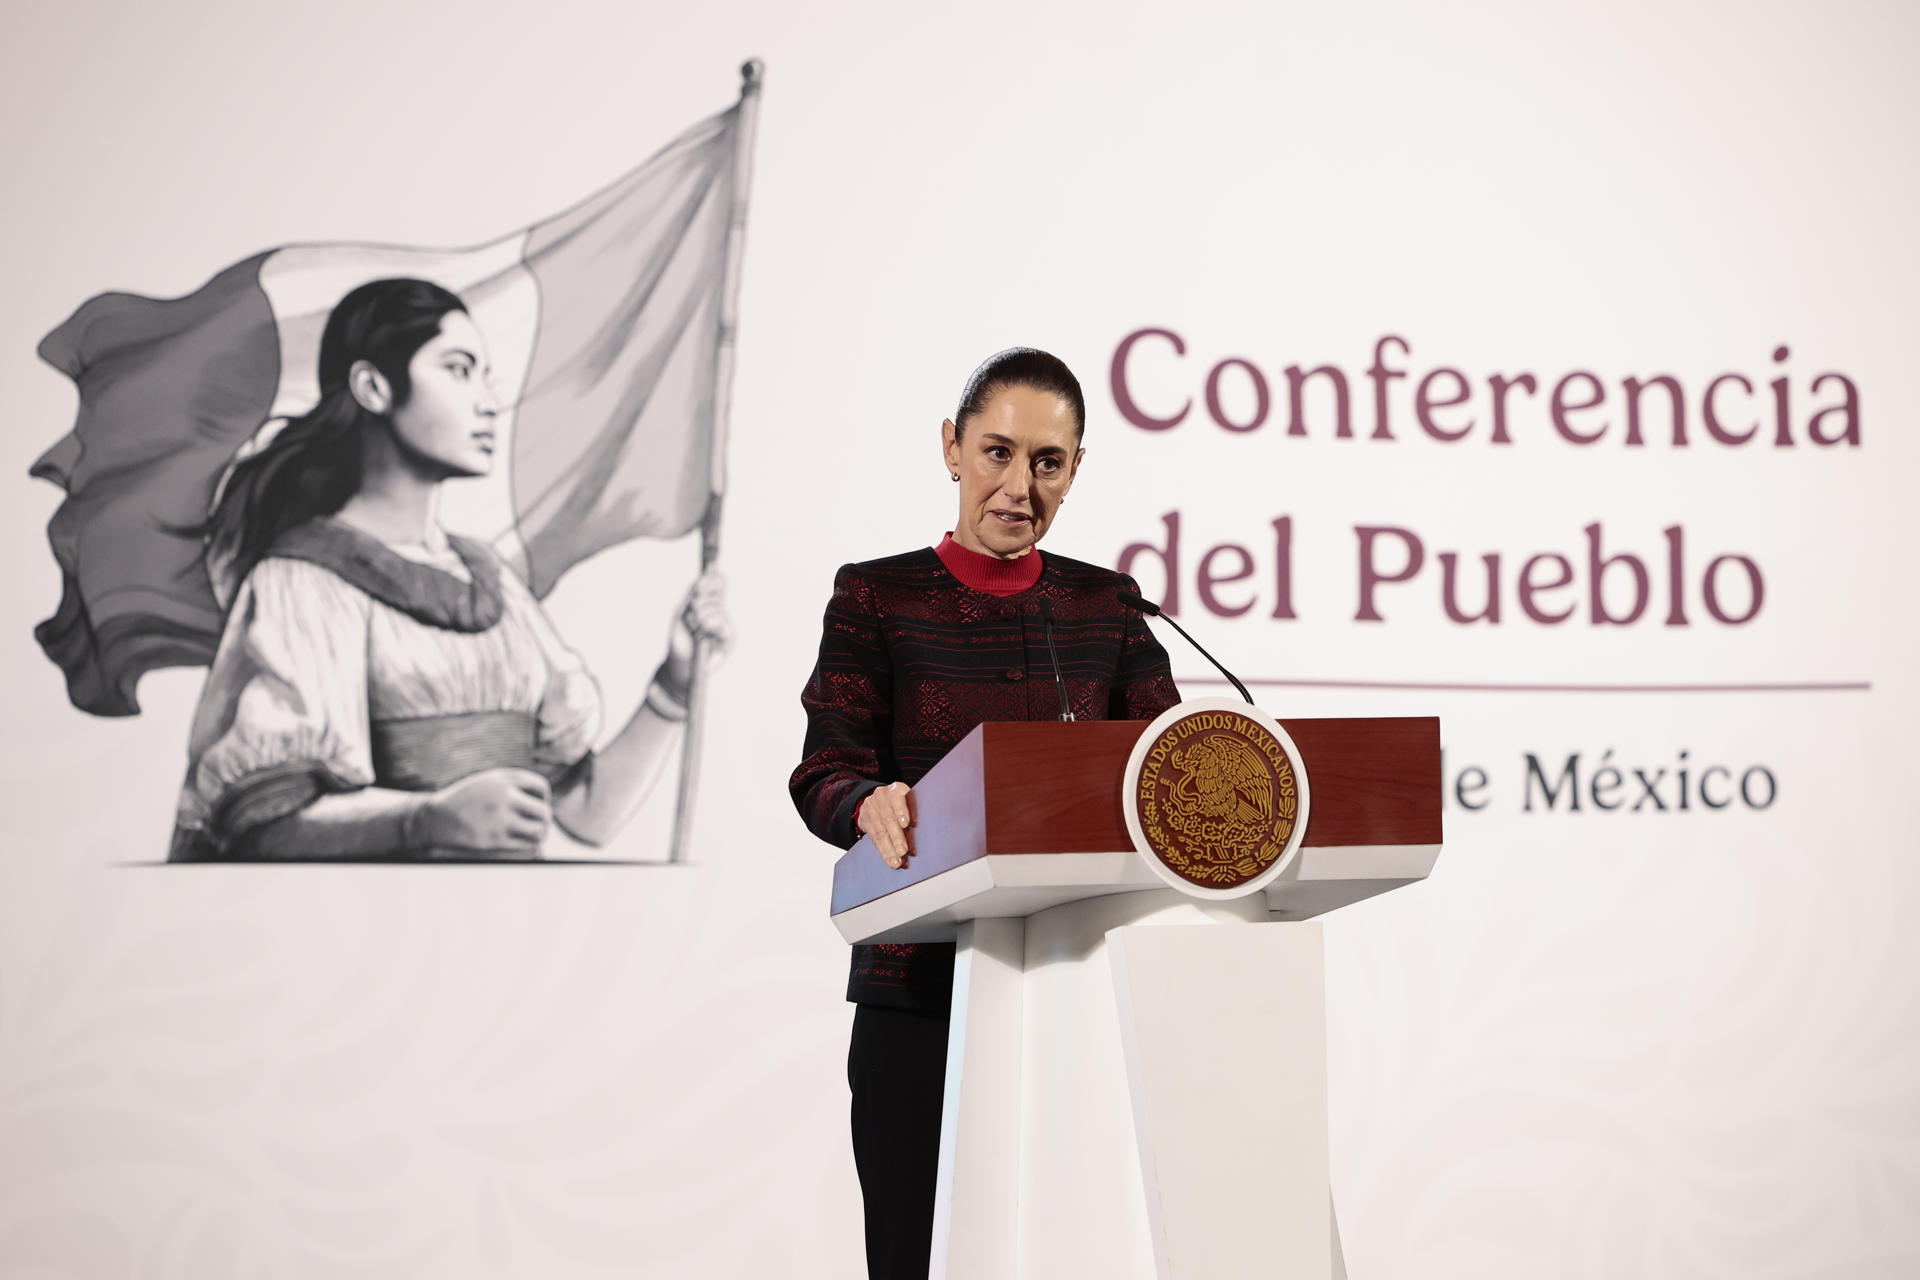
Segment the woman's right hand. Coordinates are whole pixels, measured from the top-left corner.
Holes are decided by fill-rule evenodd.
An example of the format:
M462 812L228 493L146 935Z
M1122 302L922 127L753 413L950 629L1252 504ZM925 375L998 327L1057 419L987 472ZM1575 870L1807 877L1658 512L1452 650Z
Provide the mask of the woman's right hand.
M887 865L896 869L904 867L911 852L909 834L912 818L909 796L912 788L903 782L896 781L872 791L862 802L856 813L855 824L857 829L871 838Z
M431 793L410 835L423 850L450 850L466 853L501 852L536 853L552 821L550 786L543 775L521 768L494 768L478 772Z

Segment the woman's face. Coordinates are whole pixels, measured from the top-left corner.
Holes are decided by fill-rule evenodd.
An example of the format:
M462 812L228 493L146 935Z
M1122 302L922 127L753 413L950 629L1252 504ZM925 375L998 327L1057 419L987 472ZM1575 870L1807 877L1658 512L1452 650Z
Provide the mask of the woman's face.
M1002 558L1012 558L1028 551L1045 533L1073 481L1084 451L1080 448L1072 410L1065 400L1052 393L1020 385L1000 389L960 434L951 419L943 423L943 446L949 470L959 478L959 516L952 536L965 548Z
M453 310L442 318L439 333L416 352L409 365L410 390L406 401L391 412L395 435L405 452L449 476L476 476L490 473L496 444L495 420L502 406L490 382L491 369L484 341L468 314Z

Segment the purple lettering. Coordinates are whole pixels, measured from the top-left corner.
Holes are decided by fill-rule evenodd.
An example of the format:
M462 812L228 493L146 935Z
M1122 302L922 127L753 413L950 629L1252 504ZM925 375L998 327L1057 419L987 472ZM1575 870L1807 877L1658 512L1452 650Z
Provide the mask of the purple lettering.
M1205 387L1205 398L1209 412L1215 422L1223 428L1236 432L1248 432L1258 428L1265 422L1270 406L1270 397L1267 382L1259 370L1246 359L1230 357L1218 362L1209 373ZM1227 417L1219 396L1219 385L1222 373L1231 366L1243 368L1250 378L1255 396L1255 410L1250 420L1244 423L1235 423Z
M1464 376L1455 369L1441 367L1430 371L1416 386L1415 404L1416 416L1421 427L1431 436L1442 441L1453 442L1465 438L1475 425L1471 418L1458 428L1450 430L1435 422L1431 411L1435 408L1445 408L1460 405L1469 399L1468 385ZM1453 381L1453 395L1445 398L1434 397L1429 394L1434 382L1444 376Z
M1764 598L1764 585L1761 573L1754 561L1743 555L1723 555L1714 559L1709 565L1704 582L1704 598L1707 610L1721 623L1732 626L1741 625L1752 620L1760 611ZM1751 600L1747 611L1738 617L1731 616L1722 610L1717 583L1717 577L1722 564L1735 561L1745 570Z
M1789 384L1787 377L1783 376L1772 381L1770 385L1774 395L1776 418L1775 447L1792 447L1793 443L1790 432ZM1790 353L1788 347L1783 344L1776 348L1772 357L1775 363L1785 362Z
M1292 516L1283 516L1271 521L1276 535L1276 602L1271 617L1283 620L1292 620L1296 617L1291 598L1292 532Z
M1343 372L1335 366L1325 365L1303 372L1297 364L1285 370L1289 385L1290 409L1289 436L1305 436L1307 432L1304 422L1304 388L1306 379L1327 374L1334 391L1337 438L1350 438L1352 434L1350 418L1349 387Z
M1519 576L1517 594L1523 611L1534 621L1549 625L1563 622L1573 614L1574 606L1570 605L1560 613L1548 613L1535 606L1534 598L1537 594L1567 587L1573 580L1572 565L1566 558L1556 553L1543 553L1532 557L1524 563ZM1540 583L1533 582L1534 566L1546 561L1558 562L1560 575L1556 581Z
M1569 413L1594 408L1604 402L1604 389L1596 376L1588 372L1577 370L1565 374L1554 387L1550 400L1551 419L1556 430L1564 439L1577 444L1590 444L1599 441L1607 430L1607 423L1603 422L1590 435L1577 432L1567 418ZM1568 403L1566 392L1575 379L1585 380L1590 390L1590 398L1578 402Z
M1374 603L1375 587L1381 583L1403 582L1413 577L1423 565L1424 549L1419 538L1409 530L1393 527L1355 526L1355 532L1359 539L1360 581L1360 605L1355 621L1384 621ZM1406 565L1396 573L1383 573L1375 565L1374 540L1382 535L1399 538L1406 549Z
M1596 522L1584 527L1588 542L1588 561L1590 576L1590 620L1593 625L1629 625L1638 620L1645 609L1649 599L1649 577L1644 564L1629 552L1603 558L1601 547L1601 525ZM1604 585L1606 571L1622 563L1629 569L1634 579L1635 601L1632 609L1625 617L1615 617L1606 607Z
M1242 581L1252 576L1254 569L1253 558L1246 549L1236 544L1226 543L1214 547L1207 551L1199 563L1197 582L1198 594L1203 605L1214 614L1225 617L1237 617L1250 611L1255 606L1251 598L1237 605L1223 602L1214 589L1220 584ZM1215 559L1227 553L1238 558L1238 567L1232 571L1216 573L1213 567Z
M1625 442L1627 446L1642 446L1640 410L1640 394L1647 386L1662 386L1670 397L1672 442L1675 447L1687 446L1684 393L1677 380L1672 376L1662 374L1643 381L1631 376L1622 381L1627 397L1627 432Z
M1150 543L1138 542L1130 544L1121 551L1116 567L1120 573L1140 577L1132 568L1136 557L1143 554L1152 555L1160 560L1164 573L1165 590L1159 598L1163 611L1177 616L1179 601L1179 543L1181 518L1178 510L1163 514L1162 521L1166 532L1165 547L1157 547Z
M1126 336L1116 348L1110 368L1111 391L1118 409L1124 418L1137 427L1147 430L1166 430L1178 425L1188 415L1192 402L1190 397L1173 416L1165 418L1153 417L1140 408L1130 392L1127 376L1128 360L1135 344L1145 337L1163 337L1170 341L1177 355L1185 356L1186 344L1175 332L1160 328L1142 328Z
M1507 431L1506 406L1506 393L1511 386L1519 386L1531 395L1537 393L1537 382L1532 374L1524 372L1510 379L1503 375L1495 374L1488 379L1493 395L1493 424L1491 444L1511 444Z
M1827 446L1843 443L1856 448L1861 442L1858 393L1855 384L1843 374L1831 372L1820 375L1812 384L1812 391L1817 394L1823 384L1830 379L1837 380L1844 389L1844 399L1842 405L1830 406L1815 414L1808 426L1809 437L1816 443ZM1846 422L1839 435L1830 436L1822 429L1821 420L1833 413L1842 413Z
M1721 425L1716 406L1716 395L1720 386L1728 381L1738 382L1750 396L1753 389L1752 383L1743 375L1728 373L1715 378L1708 386L1703 403L1703 420L1710 435L1723 444L1736 445L1744 443L1757 432L1759 425L1756 420L1742 435L1728 432Z
M1490 624L1498 624L1500 620L1500 598L1498 581L1500 557L1497 553L1482 555L1487 581L1486 604L1480 613L1471 615L1464 613L1458 605L1456 587L1457 554L1445 551L1438 556L1443 572L1442 601L1446 613L1453 622L1464 624L1484 620Z
M1384 364L1383 357L1387 342L1393 342L1399 345L1402 354L1410 354L1410 347L1404 338L1389 334L1377 339L1373 362L1367 372L1374 385L1375 415L1374 439L1393 439L1389 424L1387 383L1389 379L1406 377L1405 370L1390 370Z

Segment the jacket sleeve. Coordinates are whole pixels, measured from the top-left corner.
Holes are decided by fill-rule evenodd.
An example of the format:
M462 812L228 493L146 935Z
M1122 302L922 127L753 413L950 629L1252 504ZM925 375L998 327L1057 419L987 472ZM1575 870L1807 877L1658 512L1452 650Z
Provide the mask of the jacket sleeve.
M789 791L802 818L816 837L842 848L851 847L859 838L853 822L858 806L870 792L899 775L891 750L891 666L869 585L853 565L841 567L825 614L818 661L800 697L808 718L802 759L789 780Z
M1145 615L1119 605L1125 618L1125 629L1118 668L1110 693L1109 719L1151 720L1182 699L1171 677L1168 655L1150 630ZM1138 594L1138 585L1130 576L1123 581L1126 588Z

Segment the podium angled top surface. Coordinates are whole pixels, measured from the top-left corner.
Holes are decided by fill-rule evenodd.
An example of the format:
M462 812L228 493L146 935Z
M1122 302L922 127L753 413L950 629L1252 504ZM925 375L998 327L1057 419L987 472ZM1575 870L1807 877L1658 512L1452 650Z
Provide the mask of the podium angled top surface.
M999 855L1132 854L1119 785L1133 747L1147 726L1143 721L1040 722L989 722L976 727L914 787L914 855L904 869L888 868L865 837L835 864L831 913L840 914L980 859ZM1442 843L1439 725L1437 717L1288 719L1280 721L1299 751L1313 794L1301 849L1435 848Z

